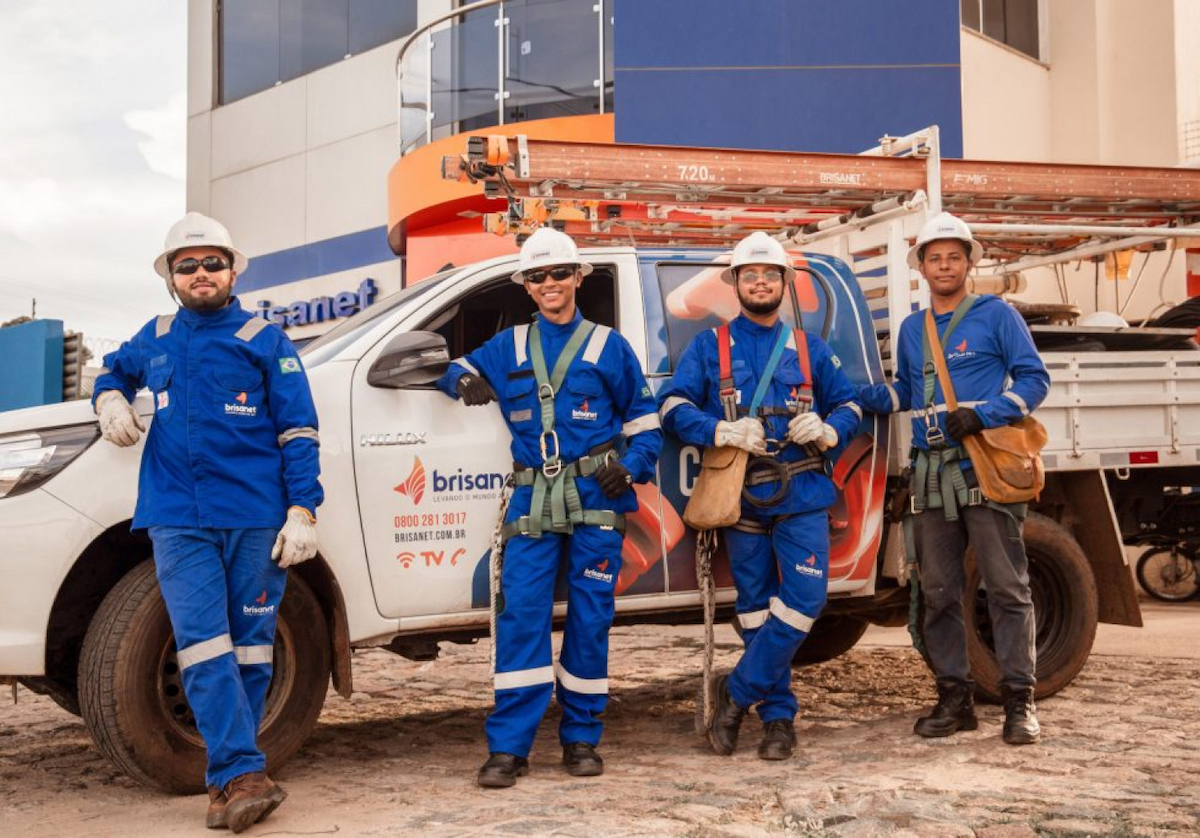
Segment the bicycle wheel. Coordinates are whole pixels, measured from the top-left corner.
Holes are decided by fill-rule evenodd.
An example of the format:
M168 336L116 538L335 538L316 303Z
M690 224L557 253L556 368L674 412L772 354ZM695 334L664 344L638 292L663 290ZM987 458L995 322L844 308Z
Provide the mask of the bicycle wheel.
M1152 597L1159 600L1171 602L1181 602L1195 597L1200 590L1200 581L1195 562L1187 555L1172 547L1157 547L1146 551L1138 560L1136 567L1136 576L1143 589Z

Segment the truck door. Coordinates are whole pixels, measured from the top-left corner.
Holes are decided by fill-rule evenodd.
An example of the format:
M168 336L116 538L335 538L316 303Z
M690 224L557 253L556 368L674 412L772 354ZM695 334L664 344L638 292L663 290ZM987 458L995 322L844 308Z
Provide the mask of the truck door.
M883 499L886 477L887 421L867 414L857 436L837 461L832 476L840 491L831 511L830 592L857 591L872 581L882 528ZM650 341L652 385L658 391L693 336L737 315L738 307L734 293L718 277L724 266L705 261L643 259L642 278L647 304L647 324L650 334L662 336ZM884 380L866 303L850 268L835 258L815 254L796 258L798 302L805 331L824 337L840 360L844 371L855 385ZM660 462L664 505L682 513L699 470L700 450L667 434ZM671 592L696 587L694 565L695 538L691 530L669 548L665 571ZM732 585L721 547L714 571L718 586ZM789 329L794 321L792 304L786 298L781 313Z
M448 625L484 621L489 600L488 553L504 480L511 470L510 435L495 404L470 408L428 385L396 390L368 386L366 373L392 336L403 331L433 331L445 337L451 358L460 357L504 329L529 321L536 308L524 288L509 279L515 263L496 267L459 283L452 294L444 295L415 322L407 322L361 358L355 372L352 393L355 474L369 569L377 606L382 616L414 619L400 628L417 628L435 621ZM617 325L616 266L599 261L579 292L578 303L585 316L603 325Z

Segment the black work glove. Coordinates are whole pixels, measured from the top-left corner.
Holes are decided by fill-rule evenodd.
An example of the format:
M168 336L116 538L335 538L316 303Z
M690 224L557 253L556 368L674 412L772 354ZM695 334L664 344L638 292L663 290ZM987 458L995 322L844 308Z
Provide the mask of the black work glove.
M629 490L633 482L633 477L630 471L615 459L610 459L594 473L602 490L608 498L616 498Z
M456 391L467 406L481 406L496 400L496 394L485 378L467 373L460 377L456 386Z
M965 437L983 430L983 424L976 411L970 408L958 408L947 415L945 423L946 428L950 435L960 441Z

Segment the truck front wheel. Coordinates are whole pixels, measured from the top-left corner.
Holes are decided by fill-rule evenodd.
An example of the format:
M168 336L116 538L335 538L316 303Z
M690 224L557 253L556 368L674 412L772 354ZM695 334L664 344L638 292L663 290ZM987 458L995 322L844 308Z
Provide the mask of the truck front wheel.
M98 748L115 765L137 781L169 792L196 793L204 791L205 748L183 691L172 630L151 560L134 567L106 596L89 629L82 649L78 678L82 715ZM274 669L258 741L274 771L301 746L314 727L325 697L330 673L330 648L325 619L315 595L299 576L291 574L280 610L274 648Z
M1082 549L1067 530L1051 519L1036 513L1029 513L1023 530L1035 616L1037 699L1053 695L1071 682L1085 664L1092 648L1098 621L1098 599L1094 576ZM982 583L972 552L968 550L965 613L969 660L978 698L999 701L1001 673L994 651L992 630Z
M813 625L807 637L793 658L793 665L801 666L825 662L838 657L851 649L861 638L869 626L867 621L854 617L837 614L827 614L820 617Z

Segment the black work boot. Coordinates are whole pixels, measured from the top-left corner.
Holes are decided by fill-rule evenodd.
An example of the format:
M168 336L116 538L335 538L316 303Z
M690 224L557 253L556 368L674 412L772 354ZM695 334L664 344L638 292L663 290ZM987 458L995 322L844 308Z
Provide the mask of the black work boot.
M581 742L576 742L563 745L563 766L571 776L597 776L603 774L603 761L592 744Z
M796 741L796 736L792 720L774 720L764 723L763 736L758 748L758 755L761 760L785 760L792 757Z
M1013 745L1034 744L1040 740L1040 726L1037 718L1032 688L1014 689L1001 686L1002 699L1005 710L1005 720L1003 728L1003 740L1008 744Z
M528 773L528 759L511 754L493 752L479 770L477 777L477 784L482 787L489 788L504 788L514 786L517 777L522 776Z
M713 692L715 704L713 718L707 733L707 737L714 751L720 755L729 755L733 753L737 745L739 730L747 711L735 704L728 691L728 675L721 675L713 683Z
M938 685L939 698L937 703L929 715L918 718L913 730L919 736L932 738L949 736L960 730L975 730L979 726L974 711L973 692L971 686L964 684L954 684L949 686Z

